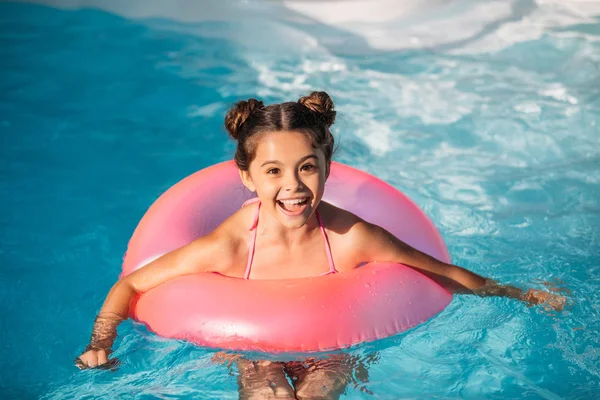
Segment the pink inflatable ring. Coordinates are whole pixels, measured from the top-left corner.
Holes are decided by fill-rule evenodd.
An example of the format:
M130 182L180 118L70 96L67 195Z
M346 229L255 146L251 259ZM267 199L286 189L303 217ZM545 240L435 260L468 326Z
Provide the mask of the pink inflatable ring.
M191 341L199 345L235 350L250 350L272 352L311 352L337 349L397 334L427 320L445 308L451 300L451 294L430 279L406 266L392 263L370 263L349 272L317 277L282 280L247 280L210 273L184 276L169 281L141 295L131 307L132 317L160 336ZM150 207L133 234L123 264L123 275L128 274L166 253L180 247L213 230L254 195L241 185L236 165L230 161L201 170L175 184ZM323 200L350 211L368 221L383 227L408 244L445 262L450 262L446 246L434 225L410 199L386 183L366 173L338 163L333 162Z

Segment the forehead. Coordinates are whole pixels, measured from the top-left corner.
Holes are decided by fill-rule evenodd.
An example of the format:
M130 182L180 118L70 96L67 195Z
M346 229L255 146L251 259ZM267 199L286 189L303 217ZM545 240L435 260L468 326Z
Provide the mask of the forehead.
M314 147L312 142L308 135L301 132L291 131L277 131L275 132L266 132L261 136L256 145L255 155L255 159L266 159L281 160L299 158L312 154L317 154L318 149Z

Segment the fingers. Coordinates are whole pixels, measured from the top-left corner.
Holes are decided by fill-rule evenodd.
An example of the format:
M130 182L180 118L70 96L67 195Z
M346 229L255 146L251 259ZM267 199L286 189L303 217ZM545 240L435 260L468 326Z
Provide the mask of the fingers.
M562 296L547 292L541 292L544 294L540 294L538 298L539 298L540 302L556 311L562 311L564 307L566 302L566 298Z
M84 353L74 360L75 364L79 369L97 368L108 362L108 353L104 350L93 350L93 349Z
M548 303L553 309L557 311L561 311L563 310L566 303L566 299L564 297L558 296L554 296Z
M80 360L82 365L86 368L93 368L98 365L97 355L95 350L89 350L78 357L78 360Z
M538 303L544 303L557 311L561 311L570 303L571 290L567 288L565 282L558 278L554 278L545 281L541 280L537 282L544 285L547 291L540 290L535 292L535 297L537 297Z
M534 289L528 290L523 299L529 303L529 305L541 305L547 311L562 311L567 303L567 298L559 294L547 291Z
M99 350L97 353L97 365L101 365L106 363L108 360L107 354L105 350Z

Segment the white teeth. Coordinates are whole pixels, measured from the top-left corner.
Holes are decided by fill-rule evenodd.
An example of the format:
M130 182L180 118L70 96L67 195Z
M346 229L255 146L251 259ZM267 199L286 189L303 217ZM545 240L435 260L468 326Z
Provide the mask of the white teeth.
M279 202L280 202L287 205L293 205L302 203L306 201L306 199L291 199L289 200L279 200Z

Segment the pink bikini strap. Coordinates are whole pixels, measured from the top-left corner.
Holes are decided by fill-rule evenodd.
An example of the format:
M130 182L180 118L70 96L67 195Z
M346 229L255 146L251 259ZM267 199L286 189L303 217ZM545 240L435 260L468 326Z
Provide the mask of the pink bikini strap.
M318 211L316 211L316 215L318 220L320 229L325 243L326 254L327 254L329 265L329 270L326 274L334 273L338 272L335 267L333 258L327 234L323 224L322 219Z
M258 203L252 225L249 230L252 231L248 255L247 263L244 275L244 279L249 279L255 248L258 221L261 202L257 199L252 199L246 202L243 206L249 205L254 203ZM325 248L328 259L329 267L329 271L320 275L324 275L338 272L335 268L334 262L330 247L329 240L320 215L316 210L316 214L320 230L325 243Z
M257 228L261 203L256 197L256 200L252 199L243 204L245 205L243 206L257 202L256 213L252 224L249 230L252 231L247 262L247 265L245 270L244 279L249 279L255 249L255 245L257 232Z

